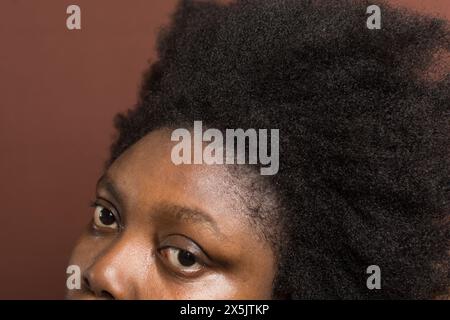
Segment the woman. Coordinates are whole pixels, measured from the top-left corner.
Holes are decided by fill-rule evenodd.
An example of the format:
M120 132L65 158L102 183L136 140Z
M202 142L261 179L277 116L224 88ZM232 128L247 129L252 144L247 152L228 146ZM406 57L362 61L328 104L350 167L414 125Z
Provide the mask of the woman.
M183 1L174 15L171 27L162 31L158 46L159 58L145 75L137 106L126 114L117 116L118 137L112 147L110 159L97 185L93 219L75 247L70 264L78 265L82 272L82 290L69 290L68 298L149 299L293 299L335 298L344 299L436 298L445 295L449 287L449 234L448 215L449 147L449 71L436 66L436 53L450 49L449 28L444 21L394 9L383 3L381 29L367 29L367 1L287 1L257 0L223 4L201 1ZM270 148L279 147L279 170L273 175L260 175L261 163L174 163L172 156L175 147L174 130L182 128L194 135L194 121L202 121L203 126L223 133L230 128L279 129L279 141ZM372 286L368 269L378 270L378 285Z

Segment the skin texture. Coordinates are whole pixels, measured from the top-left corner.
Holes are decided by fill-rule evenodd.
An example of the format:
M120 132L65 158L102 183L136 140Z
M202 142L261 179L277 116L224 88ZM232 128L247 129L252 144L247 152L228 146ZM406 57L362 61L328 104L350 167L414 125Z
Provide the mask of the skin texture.
M225 166L191 165L174 166L170 158L171 147L176 143L170 141L171 130L164 129L151 132L128 149L110 166L98 183L92 221L82 235L73 251L70 264L79 266L82 273L82 290L69 290L66 297L70 299L271 299L275 272L275 255L268 241L263 240L252 225L242 199ZM179 254L185 257L185 250L196 256L194 265L191 256L187 267L180 262Z

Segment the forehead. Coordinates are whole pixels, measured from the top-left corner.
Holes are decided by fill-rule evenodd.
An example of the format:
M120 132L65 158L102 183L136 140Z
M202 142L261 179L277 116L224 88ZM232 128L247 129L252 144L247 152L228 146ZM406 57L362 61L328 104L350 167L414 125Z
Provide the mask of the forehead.
M230 225L236 222L242 223L246 215L245 200L242 196L243 192L236 182L236 178L230 174L225 165L188 164L176 165L171 161L171 151L176 142L172 142L170 138L172 130L168 129L160 129L150 133L137 142L124 152L109 168L107 174L120 189L120 193L124 195L131 206L142 208L150 208L162 203L168 203L186 207L192 207L209 213L214 220L218 220Z

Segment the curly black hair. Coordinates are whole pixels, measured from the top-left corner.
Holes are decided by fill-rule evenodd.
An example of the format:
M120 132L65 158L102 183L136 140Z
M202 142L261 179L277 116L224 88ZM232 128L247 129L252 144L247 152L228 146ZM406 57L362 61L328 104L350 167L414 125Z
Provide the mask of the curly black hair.
M169 26L161 31L158 43L158 58L145 73L137 105L126 113L116 116L117 138L111 149L110 164L131 145L149 132L162 127L176 128L201 119L206 126L217 128L280 128L280 168L278 174L267 178L281 203L276 213L283 223L283 243L279 247L278 273L274 285L274 296L302 299L415 299L434 298L448 292L450 280L449 245L450 241L449 212L450 123L449 119L450 77L444 61L437 61L438 54L450 52L449 24L444 20L393 7L382 1L377 1L382 11L382 25L380 31L366 28L368 1L272 0L238 0L227 4L210 1L181 1ZM377 265L381 268L382 286L380 290L369 290L366 285L368 265ZM441 72L429 73L437 67Z

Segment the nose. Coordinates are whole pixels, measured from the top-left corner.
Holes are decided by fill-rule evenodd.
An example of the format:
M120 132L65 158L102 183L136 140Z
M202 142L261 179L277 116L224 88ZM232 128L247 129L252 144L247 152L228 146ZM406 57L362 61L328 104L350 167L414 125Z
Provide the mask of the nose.
M111 289L105 290L99 285L96 284L99 282L93 282L91 278L89 281L90 277L86 275L83 279L84 285L97 299L108 300L114 300L117 298L112 294L110 293Z
M108 263L106 258L102 257L100 261L95 262L85 273L83 276L83 284L87 290L91 292L96 298L109 300L122 299L127 299L130 295L129 289L123 284L124 280L124 276L116 266Z
M150 269L148 255L149 257L149 248L145 249L129 240L123 239L112 244L95 257L90 266L83 272L83 284L86 290L92 294L98 299L138 299L139 286L142 286L139 280L142 279L142 272L146 272Z

